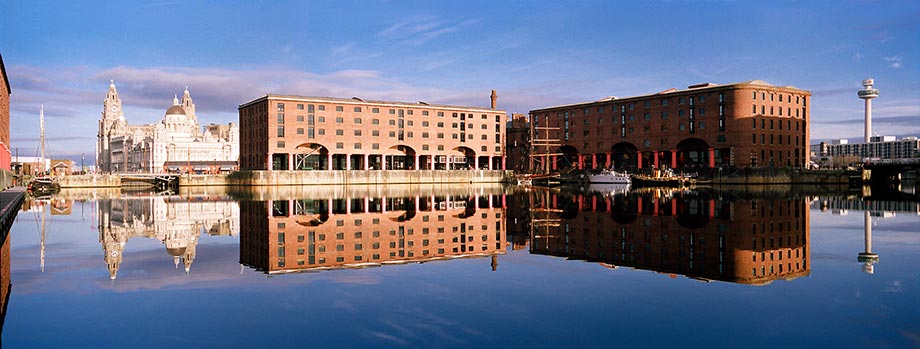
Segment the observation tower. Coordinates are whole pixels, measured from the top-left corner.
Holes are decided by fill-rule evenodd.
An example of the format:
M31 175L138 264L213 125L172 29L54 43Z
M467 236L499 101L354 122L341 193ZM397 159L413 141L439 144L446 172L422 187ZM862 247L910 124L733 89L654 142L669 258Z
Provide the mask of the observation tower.
M879 96L879 89L873 88L874 80L873 78L869 78L862 81L862 85L864 89L858 91L858 98L865 100L865 137L864 142L869 144L872 132L871 117L872 113L871 104L871 100Z

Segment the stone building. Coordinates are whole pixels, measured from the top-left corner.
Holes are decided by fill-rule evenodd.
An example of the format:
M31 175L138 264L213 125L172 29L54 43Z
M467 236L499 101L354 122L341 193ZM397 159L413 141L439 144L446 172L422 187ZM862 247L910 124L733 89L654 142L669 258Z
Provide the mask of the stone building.
M809 161L809 104L810 92L792 87L778 87L759 80L723 85L707 83L689 86L686 90L670 89L654 94L623 98L609 97L596 101L538 109L530 111L531 132L533 140L531 168L537 172L572 167L583 169L612 167L621 168L707 168L727 166L744 167L804 167Z
M348 99L269 94L239 106L240 123L243 131L240 136L241 155L240 164L243 170L413 170L505 169L504 140L507 117L505 112L495 109L496 96L493 91L491 108L466 107L430 104L425 102L410 103L366 100L356 97Z
M129 125L122 110L122 102L113 82L105 99L97 137L97 171L118 173L133 172L158 173L163 172L182 172L213 173L238 169L239 149L239 128L232 122L227 125L209 124L202 129L195 113L195 106L186 87L181 101L175 96L172 105L166 110L163 120L158 123L143 125Z

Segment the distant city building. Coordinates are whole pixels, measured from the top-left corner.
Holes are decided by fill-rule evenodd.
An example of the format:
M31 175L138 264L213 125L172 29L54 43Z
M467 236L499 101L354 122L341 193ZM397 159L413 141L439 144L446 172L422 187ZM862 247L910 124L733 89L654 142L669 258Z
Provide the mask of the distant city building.
M811 145L811 151L817 162L827 163L833 162L835 158L849 158L856 162L869 158L884 159L893 159L916 158L920 157L920 140L916 137L906 137L901 139L897 139L893 136L872 136L869 143L849 143L847 139L835 140L830 143L822 142L818 144Z
M184 172L213 173L238 169L239 149L239 127L232 122L226 125L207 124L203 133L195 112L195 106L186 87L182 99L174 98L173 105L168 108L162 121L158 123L145 125L128 125L122 107L122 103L113 82L105 99L97 137L97 169L103 172L147 172L151 173L170 172Z
M14 173L19 174L33 175L38 173L44 169L50 169L51 167L52 159L48 158L19 156L13 156L11 166Z
M195 258L198 239L202 232L212 236L239 236L239 203L233 200L209 197L198 198L166 197L156 197L104 200L98 202L98 216L99 241L102 246L110 278L114 280L123 261L125 246L129 239L141 237L160 240L177 269L181 263L188 273Z
M609 97L596 101L538 109L530 111L533 148L533 170L538 171L574 167L585 169L610 167L623 168L643 168L658 167L681 168L730 166L743 167L804 167L808 161L810 92L792 87L778 87L759 80L722 85L708 83L689 86L686 90L671 89L654 94L625 98Z
M2 55L0 55L0 80L3 80L0 83L0 170L11 171L10 133L10 100L11 90L5 66L3 62ZM0 185L0 189L7 187L4 182L4 185Z
M412 103L364 100L357 97L348 99L294 96L270 94L239 106L241 156L240 165L243 170L408 170L505 169L503 141L507 118L505 112L494 109L496 97L493 90L492 108L484 108L438 105L422 102Z
M507 128L506 145L507 169L520 173L527 172L529 168L531 144L530 127L529 120L526 114L512 114L512 118Z

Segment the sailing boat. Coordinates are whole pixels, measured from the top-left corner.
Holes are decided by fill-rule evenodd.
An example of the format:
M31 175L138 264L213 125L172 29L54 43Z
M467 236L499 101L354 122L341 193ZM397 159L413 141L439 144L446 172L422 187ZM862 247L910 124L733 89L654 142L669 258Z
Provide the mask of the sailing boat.
M45 166L45 134L44 121L43 104L40 110L40 143L41 155L40 159L41 167L41 174L32 179L28 186L28 190L33 193L34 196L38 196L52 194L58 191L60 187L55 178L48 176Z

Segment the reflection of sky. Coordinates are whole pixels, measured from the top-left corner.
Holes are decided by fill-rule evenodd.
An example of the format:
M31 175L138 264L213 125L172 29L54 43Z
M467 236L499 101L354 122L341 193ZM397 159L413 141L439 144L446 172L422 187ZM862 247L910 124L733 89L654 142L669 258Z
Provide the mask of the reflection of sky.
M56 215L47 236L45 273L39 273L38 233L32 215L23 212L12 229L12 294L3 334L3 344L12 347L238 346L243 347L546 347L850 347L870 343L877 346L908 347L920 345L920 281L915 267L920 261L920 218L904 215L877 221L873 231L874 251L881 256L874 275L863 274L855 256L863 250L862 214L836 216L811 210L811 275L758 287L720 282L708 283L628 268L608 269L597 264L513 251L498 257L498 271L491 272L489 257L359 269L270 276L239 267L238 238L201 236L190 275L176 268L157 239L133 238L128 242L117 281L109 282L97 234L76 210L67 221Z

